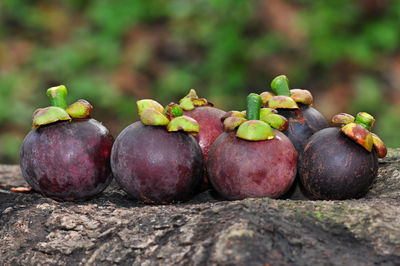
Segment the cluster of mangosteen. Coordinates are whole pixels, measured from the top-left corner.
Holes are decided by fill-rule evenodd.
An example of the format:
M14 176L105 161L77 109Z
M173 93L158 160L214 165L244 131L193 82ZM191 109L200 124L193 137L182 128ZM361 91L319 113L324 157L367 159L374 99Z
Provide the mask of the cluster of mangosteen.
M226 112L216 108L204 98L199 98L193 89L177 103L171 103L164 107L154 100L148 99L136 101L140 120L126 127L115 140L101 123L91 118L93 107L86 100L79 100L67 107L66 100L67 90L63 85L48 89L51 106L36 110L33 115L33 128L24 139L20 152L20 165L24 177L33 190L55 199L64 200L85 200L98 194L106 188L113 176L128 195L143 202L158 203L167 203L187 200L195 194L208 189L215 190L221 197L231 200L253 197L266 197L277 198L288 197L288 192L299 186L306 197L313 199L346 199L363 197L377 176L378 160L386 155L386 147L379 137L370 132L375 121L371 115L361 111L356 117L342 113L333 117L332 122L341 127L331 127L322 115L312 107L313 97L308 90L290 89L287 77L281 74L270 83L274 92L252 93L247 96L247 110Z

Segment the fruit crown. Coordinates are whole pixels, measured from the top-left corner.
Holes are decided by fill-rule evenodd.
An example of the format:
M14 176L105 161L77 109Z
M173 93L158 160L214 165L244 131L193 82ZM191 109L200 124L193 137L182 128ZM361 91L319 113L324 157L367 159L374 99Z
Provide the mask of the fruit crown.
M223 123L225 132L233 131L237 128L236 136L239 138L251 141L258 141L272 139L275 137L275 133L272 128L282 131L286 130L288 127L288 122L286 118L280 115L278 115L276 110L269 108L261 108L262 101L261 96L253 93L250 93L247 98L247 110L242 112L236 111L231 111L221 118Z
M187 95L179 101L179 105L183 110L187 111L195 109L196 107L205 106L213 106L213 104L209 102L204 98L199 98L197 95L196 91L193 89L191 89Z
M52 87L48 89L46 93L50 100L51 106L46 107L35 110L32 117L33 122L32 124L32 128L37 128L41 126L57 122L58 121L70 121L73 119L77 119L90 118L92 113L93 107L88 101L81 99L67 107L66 99L67 93L67 88L63 85L59 85L61 86Z
M332 123L341 125L341 131L348 137L363 147L368 151L371 152L373 147L375 148L378 157L381 158L385 157L387 153L387 149L383 141L375 134L370 132L375 122L375 120L373 116L365 112L360 112L354 117L351 115L346 113L342 113L335 115L332 119Z
M284 75L280 75L273 79L271 83L271 87L276 94L269 92L264 92L260 94L262 101L264 107L268 107L274 109L282 108L289 109L299 109L298 103L311 106L313 102L313 98L311 93L307 90L299 89L289 89L289 82L288 78Z
M146 125L153 126L166 126L166 128L169 132L180 131L184 131L190 133L188 134L196 135L200 130L198 122L192 118L187 116L183 115L183 109L179 104L173 103L168 104L165 108L160 104L158 102L151 99L145 99L136 101L138 109L138 113L140 117L141 122Z

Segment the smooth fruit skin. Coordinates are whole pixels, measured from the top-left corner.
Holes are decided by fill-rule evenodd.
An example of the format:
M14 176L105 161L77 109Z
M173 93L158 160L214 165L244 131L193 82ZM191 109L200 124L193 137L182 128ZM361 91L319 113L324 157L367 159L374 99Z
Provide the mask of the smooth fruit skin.
M34 190L47 196L52 198L66 200L83 200L91 197L103 191L112 179L110 163L110 155L113 142L113 138L105 127L100 123L93 119L83 119L70 122L60 122L40 127L30 131L23 141L20 151L20 165L24 178Z
M223 125L221 119L225 114L226 112L216 108L212 107L197 107L194 109L189 111L185 111L184 114L194 119L198 122L200 127L200 131L195 137L197 141L198 141L204 155L205 161L207 161L210 146L214 143L218 136L224 132Z
M303 150L309 138L316 132L322 129L329 127L328 123L321 113L312 107L303 104L299 104L300 110L282 109L278 109L278 113L288 119L289 125L288 129L284 133L292 142L295 147L297 152L300 154Z
M147 126L138 121L125 128L116 139L112 149L111 162L112 169L115 179L126 192L131 196L137 199L155 203L170 202L188 199L192 195L193 191L203 174L204 161L201 149L194 137L187 133L183 132L168 132L165 127L151 126Z
M230 200L242 199L250 197L266 197L277 198L288 190L292 184L296 175L297 167L297 153L293 145L287 137L281 132L274 130L276 134L275 138L271 140L259 141L247 141L236 137L236 132L223 133L219 136L210 149L207 166L210 181L217 192L223 197Z
M316 133L311 137L299 159L299 171L300 179L306 190L316 199L346 199L362 197L366 193L376 177L378 168L378 161L375 151L369 152L346 136L338 128L331 127L322 130Z
M218 136L224 132L223 124L220 119L225 115L226 112L216 108L212 107L197 107L194 109L189 111L185 111L184 114L194 119L198 122L200 127L200 131L195 137L199 144L203 153L205 162L206 164L208 156L210 147L218 137ZM199 183L197 188L197 192L201 192L206 190L210 187L206 172L206 168L202 179Z

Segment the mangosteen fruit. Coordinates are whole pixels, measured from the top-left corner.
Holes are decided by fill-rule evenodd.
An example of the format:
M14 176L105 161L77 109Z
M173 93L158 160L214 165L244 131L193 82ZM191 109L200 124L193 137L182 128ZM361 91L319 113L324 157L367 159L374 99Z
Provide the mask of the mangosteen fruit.
M332 122L342 124L342 128L332 127L321 130L314 134L309 140L300 156L299 163L299 171L300 179L304 187L315 199L336 200L359 198L365 195L376 178L378 169L378 157L381 158L385 157L387 152L385 145L379 137L370 132L375 120L372 116L364 112L359 112L355 118L351 115L342 113L333 117Z
M211 146L207 163L208 176L213 187L223 198L231 200L242 199L250 197L266 197L277 198L286 192L291 186L295 178L297 169L297 153L292 143L280 130L285 130L289 123L284 117L274 113L273 109L265 108L260 109L262 103L260 95L250 93L247 99L246 119L241 112L230 112L230 116L223 120L225 130Z
M223 125L221 121L226 112L220 109L213 107L214 105L205 98L199 98L195 90L191 89L189 93L185 97L180 100L179 105L183 110L183 114L192 118L196 120L200 127L200 131L195 137L199 144L202 150L204 157L206 163L207 160L209 149L218 136L224 132ZM199 184L199 190L203 191L209 188L206 170L203 179Z
M180 105L183 109L185 115L190 117L194 119L198 122L201 129L199 133L195 137L199 144L201 148L206 161L207 160L208 152L210 145L215 141L218 136L224 132L223 126L221 122L221 118L225 115L226 112L220 109L213 107L213 104L204 98L199 98L196 93L195 89L191 89L189 93L184 98L180 100Z
M163 114L164 109L158 102L148 99L137 101L140 120L130 125L122 131L116 139L112 149L111 158L111 167L116 180L128 195L141 201L151 203L167 203L186 200L192 196L195 188L203 175L204 159L200 146L193 135L199 132L200 128L196 120L182 114L179 108L171 108L168 116Z
M96 195L105 189L112 179L110 163L110 155L113 142L113 138L105 126L91 118L92 106L86 100L79 100L67 108L66 101L67 89L63 85L46 90L51 102L51 106L36 110L33 115L33 129L28 133L23 142L20 151L20 166L24 177L27 182L35 191L52 198L62 200L84 200Z
M287 130L283 132L292 142L299 155L302 152L307 141L314 133L329 126L328 123L321 113L312 107L313 100L313 96L308 90L298 89L291 89L290 91L288 78L284 75L280 75L273 79L271 86L276 95L270 92L264 92L260 94L263 101L263 106L277 110L277 113L287 118L289 125ZM302 199L307 199L309 196L302 186L297 177L292 187L287 194L283 195L283 198Z

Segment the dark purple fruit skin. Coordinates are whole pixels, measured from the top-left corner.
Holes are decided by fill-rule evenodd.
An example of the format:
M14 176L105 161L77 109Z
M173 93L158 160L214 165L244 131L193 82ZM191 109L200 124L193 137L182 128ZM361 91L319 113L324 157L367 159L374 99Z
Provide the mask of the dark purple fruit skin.
M358 198L363 196L369 189L377 175L378 166L378 162L375 150L369 152L346 136L338 128L330 127L322 130L316 133L311 137L299 159L299 171L300 179L306 190L316 199L335 199L339 200L344 199Z
M289 123L289 127L284 133L292 142L296 149L299 154L303 151L305 145L310 137L316 132L322 129L329 127L328 123L321 113L312 107L307 105L299 104L300 110L286 109L278 109L278 113L288 119Z
M276 134L275 138L271 140L259 141L247 141L236 137L236 132L223 133L219 136L210 149L207 166L210 181L217 192L223 197L230 200L243 199L249 197L268 197L275 198L280 196L290 188L296 175L297 167L297 153L293 145L287 137L281 132L274 130Z
M110 155L113 142L113 138L105 127L100 123L93 119L83 119L70 122L59 122L40 127L36 129L31 130L25 138L20 149L20 165L24 178L34 190L47 196L52 198L64 200L82 200L87 199L103 191L112 180L112 176L110 164Z
M159 203L186 200L192 195L194 188L200 180L203 174L204 162L203 154L199 145L193 136L184 132L168 132L165 127L151 126L147 126L138 121L125 128L116 139L112 149L111 160L112 171L116 180L125 191L131 196L137 199L149 202Z
M204 155L205 161L207 161L210 146L214 143L218 136L224 132L223 124L220 119L225 115L226 112L216 108L212 107L197 107L194 109L189 111L185 111L184 114L194 119L198 122L200 127L200 131L195 137L197 141L198 141Z

